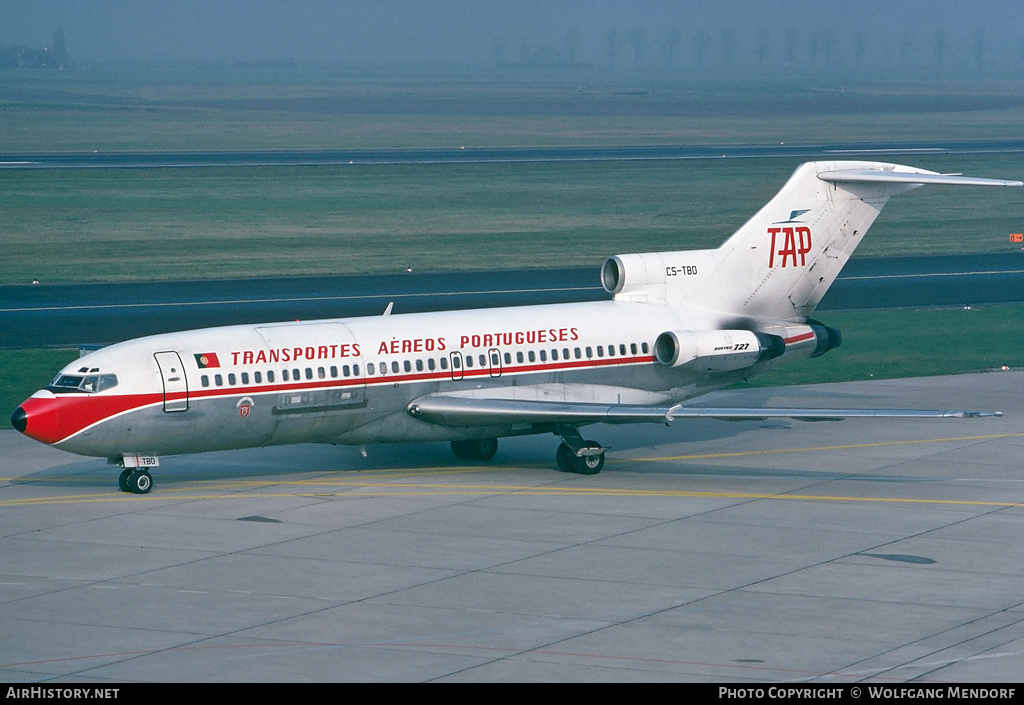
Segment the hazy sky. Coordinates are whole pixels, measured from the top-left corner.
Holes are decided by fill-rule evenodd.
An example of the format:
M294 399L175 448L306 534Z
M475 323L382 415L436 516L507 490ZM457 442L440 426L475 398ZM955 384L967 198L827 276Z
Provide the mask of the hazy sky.
M917 62L976 63L979 52L989 65L1020 67L1024 64L1024 3L1019 0L716 0L346 0L234 0L0 0L0 43L50 47L57 25L65 32L69 56L78 61L259 61L289 56L299 62L357 65L399 64L493 66L498 62L552 61L571 52L574 64L608 64L605 37L610 28L619 32L619 66L666 65L665 43L671 29L678 28L677 61L696 61L698 53L736 64L763 62L768 55L778 61L787 52L803 61L823 60L833 46L848 59L859 49L858 64L878 65L890 61ZM639 58L626 36L641 29Z

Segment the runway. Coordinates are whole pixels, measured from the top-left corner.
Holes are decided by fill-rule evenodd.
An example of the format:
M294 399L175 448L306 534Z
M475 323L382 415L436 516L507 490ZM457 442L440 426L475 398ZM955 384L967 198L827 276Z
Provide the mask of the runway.
M1018 682L1024 669L1024 479L1019 468L1024 449L1024 371L722 392L703 398L707 405L967 408L1007 412L1003 418L930 420L854 419L833 423L699 420L665 426L591 426L588 433L611 447L603 473L587 477L554 471L554 436L504 439L492 464L454 461L445 444L371 446L367 459L349 447L306 446L162 458L153 494L129 495L116 491L116 468L36 444L12 430L0 430L4 477L0 483L0 679L8 682L431 681L994 682Z
M96 284L14 285L0 286L0 348L52 347L110 343L142 336L186 329L224 325L378 315L393 301L396 313L599 300L611 298L599 285L599 269L594 268L533 269L481 272L421 273L263 279ZM998 254L854 259L849 262L818 307L819 312L923 306L953 306L1024 302L1024 252L1014 251Z

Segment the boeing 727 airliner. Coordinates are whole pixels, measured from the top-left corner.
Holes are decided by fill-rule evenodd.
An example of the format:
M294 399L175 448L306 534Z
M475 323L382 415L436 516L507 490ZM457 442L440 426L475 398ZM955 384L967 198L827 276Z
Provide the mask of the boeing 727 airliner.
M978 416L981 412L880 409L703 408L683 405L684 401L795 360L818 356L841 344L840 332L809 317L889 197L927 184L1021 186L1022 182L947 175L895 164L855 161L804 163L768 204L717 249L612 256L602 265L601 283L614 297L610 301L412 314L360 318L220 327L152 336L115 344L86 355L59 372L50 385L34 394L11 415L14 427L35 440L81 455L104 457L123 468L119 485L125 492L148 493L160 455L312 442L360 445L385 442L448 441L457 457L482 461L494 457L499 437L553 432L561 438L555 457L560 470L589 474L601 471L607 449L581 436L579 428L598 423L668 422L683 417L761 418L839 418L851 416Z

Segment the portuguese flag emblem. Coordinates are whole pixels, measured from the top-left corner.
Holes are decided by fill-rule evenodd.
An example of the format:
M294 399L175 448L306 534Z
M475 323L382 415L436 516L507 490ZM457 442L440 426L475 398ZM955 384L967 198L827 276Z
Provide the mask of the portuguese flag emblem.
M213 368L221 367L216 353L199 353L194 355L197 364L200 369Z

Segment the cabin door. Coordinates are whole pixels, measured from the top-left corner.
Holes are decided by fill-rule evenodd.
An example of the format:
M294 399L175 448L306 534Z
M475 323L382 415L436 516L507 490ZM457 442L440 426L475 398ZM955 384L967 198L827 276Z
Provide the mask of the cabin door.
M188 410L188 391L184 368L178 354L173 352L157 352L154 356L160 370L163 386L163 411L168 412L180 412Z

